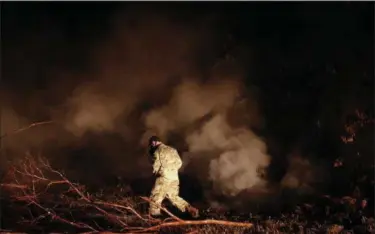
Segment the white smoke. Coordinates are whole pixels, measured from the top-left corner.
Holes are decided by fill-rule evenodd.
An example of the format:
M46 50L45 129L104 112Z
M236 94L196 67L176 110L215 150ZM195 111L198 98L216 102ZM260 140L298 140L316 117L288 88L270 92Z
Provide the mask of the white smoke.
M195 154L200 154L203 158L205 152L222 152L211 160L209 167L209 177L214 183L215 187L227 195L236 195L243 190L251 188L255 186L263 185L265 181L261 178L260 169L268 166L270 159L266 152L266 144L260 139L250 130L244 128L238 129L231 128L224 117L220 115L216 115L215 117L204 125L200 131L188 136L187 139L190 151Z
M193 81L186 81L174 89L173 95L168 104L159 109L153 110L146 116L145 121L146 126L155 129L159 135L164 136L169 132L175 130L193 123L197 120L205 116L211 112L229 108L233 103L238 93L238 91L235 86L236 84L232 82L224 82L211 85L206 85Z
M245 109L237 103L242 94L242 83L237 79L248 67L242 67L234 61L224 61L210 69L217 59L217 55L222 53L225 38L216 33L216 20L203 19L196 23L183 23L172 20L163 14L157 13L153 7L145 9L128 8L115 15L110 21L109 33L103 39L89 46L90 52L83 50L67 55L67 58L73 60L79 55L87 59L83 62L85 68L76 72L75 69L57 69L48 76L64 78L51 84L47 95L37 98L42 101L58 103L51 108L40 105L46 117L50 115L54 122L61 123L68 134L53 134L60 139L55 142L61 142L63 138L73 138L72 133L78 140L85 142L86 133L92 132L98 135L108 135L102 133L115 133L122 136L124 141L112 147L112 139L108 140L100 139L103 150L109 155L117 155L119 164L123 168L126 160L132 161L126 169L135 170L139 175L139 168L134 169L133 158L139 154L134 145L143 129L142 122L146 125L148 132L155 132L166 139L170 133L177 133L185 138L188 148L187 154L192 162L185 167L194 167L199 176L212 180L217 188L227 194L235 194L262 182L257 172L258 168L267 166L269 159L264 144L247 126L255 123L247 122L245 127L238 116L257 116L257 109ZM202 82L202 73L210 73L212 77L203 77L210 81ZM142 120L142 111L153 108ZM194 162L202 162L200 167L193 166ZM135 150L124 157L124 151ZM162 103L167 105L154 109ZM68 46L62 43L61 48ZM40 138L46 138L41 133Z
M226 195L236 195L242 191L257 186L264 185L265 182L261 175L261 169L267 167L270 161L267 151L265 143L250 130L246 126L242 126L234 128L229 122L227 116L235 110L236 100L240 95L239 82L232 81L228 82L218 82L207 84L200 84L196 82L187 82L176 88L174 94L167 105L150 112L145 119L145 123L148 128L153 129L160 135L165 137L169 132L174 131L184 134L188 149L184 156L185 167L189 166L186 162L200 161L201 165L193 170L199 174L207 174L207 179L213 182L215 189ZM198 126L193 123L210 114L210 118ZM195 126L192 130L183 132L181 129L189 125ZM203 161L209 161L208 165L203 166Z
M126 103L119 100L104 93L100 93L97 89L101 86L93 82L93 84L82 86L77 89L72 98L70 98L68 102L70 107L65 124L66 128L77 136L80 136L88 130L99 132L108 132L112 131L116 128L115 121L126 109Z

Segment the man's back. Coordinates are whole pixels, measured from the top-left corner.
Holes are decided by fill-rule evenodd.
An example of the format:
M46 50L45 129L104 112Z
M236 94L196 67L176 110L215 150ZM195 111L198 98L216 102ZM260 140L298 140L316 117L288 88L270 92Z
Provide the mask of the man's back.
M159 175L164 177L168 179L178 179L178 171L181 167L182 166L182 162L177 150L170 146L164 144L160 144L157 148L154 153L155 162L154 163L154 167L158 168L157 172Z

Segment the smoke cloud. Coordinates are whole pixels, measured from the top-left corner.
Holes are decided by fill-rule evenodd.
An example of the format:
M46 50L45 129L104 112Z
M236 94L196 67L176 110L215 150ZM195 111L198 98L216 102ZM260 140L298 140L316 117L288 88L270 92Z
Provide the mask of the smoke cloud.
M38 98L39 109L44 109L38 115L26 114L26 122L30 123L37 119L45 120L46 116L55 121L59 127L54 133L55 144L61 146L60 141L71 147L95 147L95 153L90 153L87 160L92 160L95 154L100 154L103 162L110 163L112 172L141 176L151 174L147 158L143 157L145 150L139 142L152 132L167 140L171 140L171 134L179 134L188 148L182 155L185 163L184 168L186 173L193 173L204 181L211 181L218 192L228 195L236 195L241 191L265 183L261 175L262 169L267 167L270 160L265 144L250 128L259 117L254 96L246 100L242 80L246 71L239 60L223 59L218 62L217 55L222 53L223 41L211 26L215 22L211 18L196 20L189 23L173 19L148 9L130 7L124 11L120 11L111 18L107 32L100 40L87 45L88 49L67 50L57 61L76 61L77 70L54 65L51 69L47 63L40 63L46 71L48 78L59 77L58 81L49 83L48 88ZM68 46L61 37L50 47L63 48ZM101 170L92 164L86 171L91 170L96 177ZM47 131L37 133L39 138L47 138ZM251 121L245 121L240 116L251 116ZM244 101L252 104L243 108ZM40 35L39 41L49 41L43 39L44 35ZM24 133L23 137L32 137L31 134ZM29 101L24 97L23 105ZM83 157L82 153L73 160ZM78 61L77 56L85 61ZM63 126L65 133L60 132ZM41 145L47 142L42 140Z
M80 83L67 99L66 105L67 109L65 119L67 129L79 137L86 132L117 132L125 136L131 134L130 117L139 118L140 113L146 109L164 102L170 95L172 88L180 83L182 78L196 73L197 67L195 57L201 53L200 48L211 48L214 43L210 45L209 41L213 36L208 28L204 28L206 23L202 22L200 27L170 20L167 15L162 15L151 11L147 8L134 7L128 10L121 11L112 18L111 30L107 39L99 44L90 54L89 60L91 65L88 74L90 82ZM139 122L136 127L139 128Z
M194 161L192 171L202 179L212 181L217 192L227 195L234 196L247 189L265 185L265 181L262 176L263 169L267 167L270 161L270 157L267 153L267 148L264 142L245 125L234 127L228 119L229 114L233 114L236 105L241 95L240 83L239 79L215 81L213 83L203 84L195 82L186 82L175 88L173 95L167 105L149 112L145 120L145 125L165 138L171 132L178 132L183 135L188 146L188 151L183 154L184 162L184 167L188 172L189 163Z
M14 83L9 96L2 91L2 96L7 96L8 112L12 117L3 116L3 120L15 122L22 119L22 123L3 124L2 133L11 132L34 122L52 120L54 125L37 127L19 134L7 137L2 143L6 147L23 152L19 146L24 142L26 148L37 139L40 144L32 144L42 148L46 146L51 148L66 147L80 150L79 156L71 160L77 161L88 153L93 157L91 152L81 152L83 148L95 147L95 153L102 155L102 160L113 164L112 171L119 174L135 173L139 176L152 173L148 170L149 163L144 155L145 149L138 144L145 130L142 119L145 111L152 109L167 102L172 94L172 90L184 80L200 79L198 74L206 67L199 65L200 60L213 61L216 55L214 49L221 39L215 39L215 32L210 27L211 22L204 19L191 23L181 20L172 19L170 15L146 5L141 6L129 6L125 9L119 9L108 20L104 35L97 39L84 37L75 42L85 46L77 46L69 41L59 27L49 28L54 23L40 20L42 30L34 32L30 26L19 34L32 36L33 40L28 43L9 42L4 57L8 63L5 80L25 80L23 87ZM46 54L44 47L65 49ZM43 77L43 88L35 87L41 73ZM94 166L88 170L99 171ZM26 73L26 67L34 68ZM31 140L20 141L20 137ZM53 34L53 40L48 40ZM23 55L22 62L19 55Z
M92 84L90 85L86 85L76 90L72 97L68 101L70 111L66 119L65 127L77 136L82 136L86 131L101 132L111 132L116 129L115 122L116 118L119 117L124 110L125 105L116 98L100 93L100 91L96 91L100 86L97 84Z
M259 138L249 129L233 129L227 124L225 119L221 116L217 116L206 124L203 128L200 134L195 134L188 136L188 143L194 153L199 153L204 154L205 151L220 151L219 157L213 159L210 163L209 172L210 179L214 181L214 186L224 192L225 194L233 196L244 190L253 188L255 186L264 185L265 182L261 173L264 168L268 166L270 158L267 154L265 143ZM208 142L207 146L202 146L202 142Z
M218 112L223 111L233 106L235 99L239 94L235 82L222 82L214 84L204 84L188 80L175 88L172 96L168 104L158 109L153 110L149 112L145 119L145 125L150 128L155 129L159 135L165 137L168 132L180 129L189 125L209 114L213 112Z

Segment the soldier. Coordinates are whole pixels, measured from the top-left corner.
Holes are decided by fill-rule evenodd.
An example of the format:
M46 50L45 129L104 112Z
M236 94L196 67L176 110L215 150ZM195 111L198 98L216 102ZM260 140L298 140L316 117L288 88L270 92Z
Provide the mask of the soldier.
M199 216L199 211L179 196L179 181L178 172L182 165L181 159L176 149L173 148L162 143L157 136L152 136L149 140L149 152L151 157L151 161L153 165L153 174L157 177L153 188L151 194L151 202L149 212L151 216L161 216L160 210L162 202L165 198L168 198L174 206L175 206L182 212L188 211L195 219Z

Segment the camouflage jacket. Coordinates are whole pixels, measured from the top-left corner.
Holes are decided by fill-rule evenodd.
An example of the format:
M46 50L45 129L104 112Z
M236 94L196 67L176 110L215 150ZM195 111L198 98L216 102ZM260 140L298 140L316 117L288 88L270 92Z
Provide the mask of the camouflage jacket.
M176 149L173 148L164 144L160 144L157 148L153 154L152 163L153 161L153 173L158 176L161 176L165 178L173 180L178 179L178 171L181 167L182 165L182 161Z

